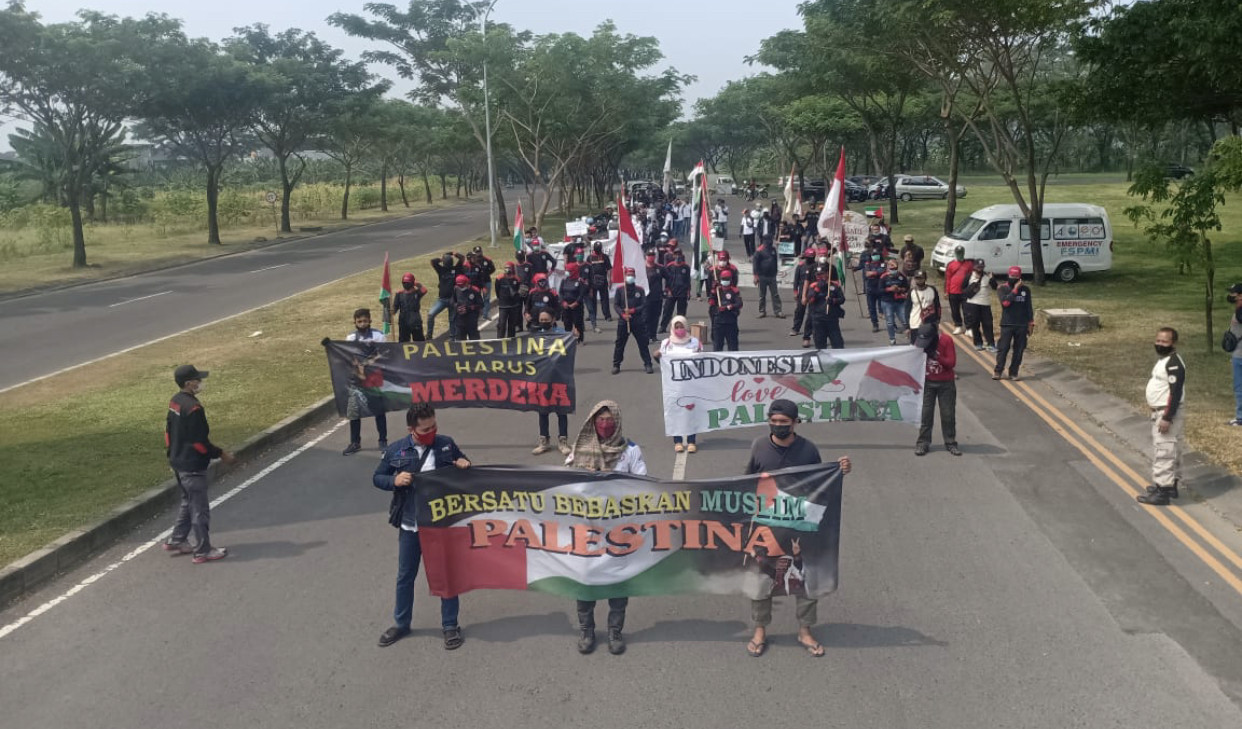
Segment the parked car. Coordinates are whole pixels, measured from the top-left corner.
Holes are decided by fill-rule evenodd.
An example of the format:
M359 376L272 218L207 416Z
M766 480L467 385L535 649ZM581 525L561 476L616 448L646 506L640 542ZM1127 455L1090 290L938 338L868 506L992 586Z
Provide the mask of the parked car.
M871 175L856 175L845 178L848 181L861 186L865 189L881 180L881 176Z
M1165 177L1179 180L1195 174L1194 169L1184 165L1176 163L1170 163L1166 166Z
M936 177L923 175L900 175L896 178L896 189L897 197L905 202L918 199L947 199L949 191L948 184ZM888 197L887 177L868 187L868 198L873 199L880 199ZM965 198L967 194L966 188L959 184L956 189L956 197Z

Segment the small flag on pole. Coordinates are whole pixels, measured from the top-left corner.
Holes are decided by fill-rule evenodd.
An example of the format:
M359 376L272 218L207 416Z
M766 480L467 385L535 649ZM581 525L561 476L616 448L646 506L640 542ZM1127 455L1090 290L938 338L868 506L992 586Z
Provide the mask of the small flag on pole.
M513 244L516 252L523 250L524 244L524 221L522 209L520 201L518 201L515 216Z
M383 332L386 336L390 333L391 317L390 312L391 308L390 303L392 296L390 277L389 254L390 253L386 252L383 266L381 288L379 299L381 305L383 309Z

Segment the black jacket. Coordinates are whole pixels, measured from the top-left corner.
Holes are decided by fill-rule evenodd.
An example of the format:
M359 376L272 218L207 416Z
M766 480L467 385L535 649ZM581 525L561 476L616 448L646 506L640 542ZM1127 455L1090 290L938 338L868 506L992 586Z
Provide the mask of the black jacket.
M432 259L431 264L438 277L438 299L451 299L455 285L455 280L457 275L464 273L464 258L459 254L455 254L455 262L446 266L440 257Z
M414 474L413 468L418 464L418 447L411 436L407 436L388 447L373 475L373 486L386 491L393 491L395 487L395 475L406 470ZM435 469L452 467L456 460L465 456L452 438L444 435L436 435L432 445L432 453L428 458L434 458ZM403 525L416 526L418 522L416 505L418 500L411 496L405 500L401 521ZM415 472L415 479L410 489L417 488L418 476Z
M757 250L752 259L753 272L755 276L762 277L775 277L778 271L779 259L777 252L769 245L764 245Z
M523 301L519 291L520 283L516 276L515 277L501 276L496 279L494 284L496 295L497 303L500 308L511 308L521 306Z
M194 395L179 391L171 398L166 419L165 444L169 463L174 470L184 472L197 472L206 470L211 460L220 457L224 451L209 441L209 428L203 407Z
M392 311L396 316L398 322L410 327L421 328L421 300L427 293L427 289L417 282L412 289L398 291L394 296L392 303Z

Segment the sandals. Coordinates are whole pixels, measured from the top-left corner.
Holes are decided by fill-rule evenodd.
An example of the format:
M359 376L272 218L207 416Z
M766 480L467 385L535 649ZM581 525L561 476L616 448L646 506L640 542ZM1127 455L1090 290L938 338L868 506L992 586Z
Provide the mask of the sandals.
M798 642L813 657L823 657L825 654L825 648L817 641L809 644L803 641L799 637Z
M755 658L760 657L765 653L768 646L767 640L756 643L753 639L747 643L747 651L750 656Z
M460 626L443 630L444 644L445 650L455 650L463 645L464 640Z

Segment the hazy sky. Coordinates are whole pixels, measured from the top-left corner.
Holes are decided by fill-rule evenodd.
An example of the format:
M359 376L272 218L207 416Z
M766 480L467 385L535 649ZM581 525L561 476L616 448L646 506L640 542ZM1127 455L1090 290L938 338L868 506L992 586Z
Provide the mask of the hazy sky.
M620 32L658 37L667 64L698 79L684 91L684 109L688 116L694 99L713 96L727 81L754 74L757 69L746 65L742 58L757 51L760 40L786 28L800 27L796 0L757 3L738 0L622 0L616 3L599 0L498 0L492 18L535 33L574 32L587 36L602 20L613 19ZM367 41L353 38L324 22L329 15L337 11L362 13L363 0L268 0L264 2L244 2L240 0L209 0L202 2L171 0L160 5L152 0L94 0L85 5L79 0L26 0L27 8L40 14L45 22L71 21L80 7L123 16L140 16L156 10L182 20L189 35L219 40L231 34L233 28L262 21L275 30L297 27L312 32L355 58L373 46ZM0 131L0 149L8 149L7 136L12 127L6 124ZM376 67L372 71L396 79L387 67ZM387 0L401 7L403 0Z

